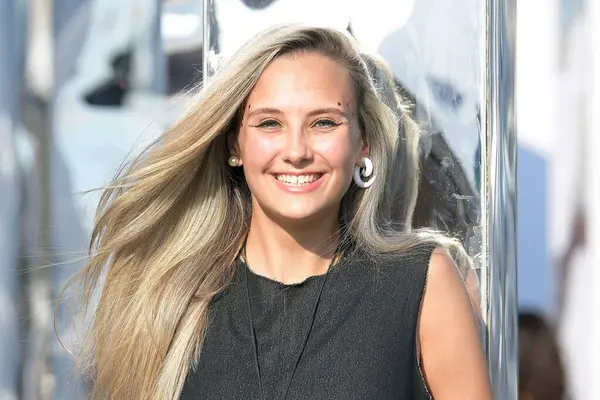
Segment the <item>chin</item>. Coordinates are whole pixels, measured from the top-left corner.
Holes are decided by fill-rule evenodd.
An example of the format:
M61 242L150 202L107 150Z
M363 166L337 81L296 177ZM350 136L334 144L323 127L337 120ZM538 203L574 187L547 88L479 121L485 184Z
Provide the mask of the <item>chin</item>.
M318 209L308 209L304 207L300 208L291 207L287 207L284 209L277 209L273 210L279 219L285 220L291 222L299 222L297 223L307 222L319 219L323 221L324 210Z
M268 211L265 210L267 215L274 220L287 224L292 224L296 223L301 224L309 223L309 222L314 224L325 223L333 216L337 215L337 208L325 205L320 206L310 205L299 203L295 204L282 202L283 203L275 205L272 207L268 207Z

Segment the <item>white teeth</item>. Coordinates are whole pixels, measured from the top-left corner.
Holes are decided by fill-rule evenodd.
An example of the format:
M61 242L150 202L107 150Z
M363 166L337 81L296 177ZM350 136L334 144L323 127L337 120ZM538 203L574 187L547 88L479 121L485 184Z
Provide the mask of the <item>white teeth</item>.
M303 185L311 183L318 179L318 174L311 174L309 175L302 175L298 176L294 175L276 175L276 179L283 183L290 185Z

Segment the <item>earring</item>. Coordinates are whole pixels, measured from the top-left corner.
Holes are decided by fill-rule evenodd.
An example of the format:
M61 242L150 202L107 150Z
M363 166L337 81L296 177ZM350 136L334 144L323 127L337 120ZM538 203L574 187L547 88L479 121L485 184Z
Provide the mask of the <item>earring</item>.
M373 165L370 159L365 157L361 159L365 166L363 169L359 165L355 166L353 178L356 185L362 188L368 188L374 183L375 179L375 175L372 175L373 171ZM370 178L365 181L361 178Z
M235 167L239 166L239 159L235 156L230 156L228 160L228 164L232 167Z

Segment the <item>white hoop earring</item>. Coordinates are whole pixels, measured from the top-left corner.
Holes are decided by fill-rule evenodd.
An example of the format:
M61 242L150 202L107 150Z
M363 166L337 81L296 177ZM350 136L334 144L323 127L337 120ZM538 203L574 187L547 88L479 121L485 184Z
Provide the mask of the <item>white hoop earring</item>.
M370 159L366 157L362 157L362 162L366 165L362 169L359 165L355 166L353 178L356 185L362 188L368 188L374 183L375 179L375 175L372 175L373 171L373 165ZM361 177L370 178L365 181Z

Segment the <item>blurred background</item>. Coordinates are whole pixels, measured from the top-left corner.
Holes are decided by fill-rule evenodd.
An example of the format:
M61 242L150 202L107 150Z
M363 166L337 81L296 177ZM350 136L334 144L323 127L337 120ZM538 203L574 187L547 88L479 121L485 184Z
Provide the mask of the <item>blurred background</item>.
M267 20L294 13L352 31L368 54L380 54L393 72L397 89L415 104L415 115L434 139L421 146L422 160L434 172L426 173L417 212L423 214L422 224L441 226L460 234L476 261L486 263L481 250L481 184L486 154L479 125L482 83L484 1L460 0L343 1L289 0L214 0L206 10L202 0L0 0L0 400L86 398L86 380L70 374L70 356L56 339L55 328L69 347L77 344L68 307L57 307L54 327L54 302L67 279L83 265L99 193L91 191L107 183L127 156L158 136L181 112L189 99L185 91L198 83ZM600 385L592 383L600 374L600 322L600 303L593 287L600 284L594 251L600 243L594 222L600 222L591 205L600 203L593 151L600 143L600 105L595 88L600 80L599 45L600 7L595 0L517 0L515 100L518 146L518 302L520 313L520 391L534 399L600 399ZM440 206L432 200L451 184L453 196ZM438 194L426 197L427 189Z

